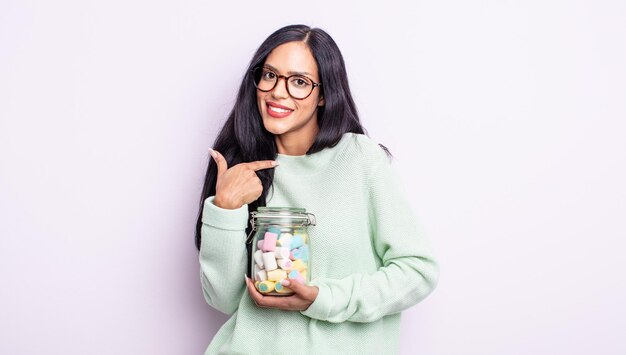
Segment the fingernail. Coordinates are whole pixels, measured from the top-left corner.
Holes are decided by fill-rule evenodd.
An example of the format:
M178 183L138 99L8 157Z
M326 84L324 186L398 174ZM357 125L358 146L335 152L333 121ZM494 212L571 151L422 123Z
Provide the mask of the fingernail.
M288 286L290 285L290 281L287 279L285 279L281 281L281 284L284 286Z
M281 164L277 161L273 161L272 164L272 166L277 166Z
M214 159L216 157L216 153L215 152L213 149L209 148L209 150L208 148L209 152Z
M246 274L244 274L244 280L247 284L248 279Z

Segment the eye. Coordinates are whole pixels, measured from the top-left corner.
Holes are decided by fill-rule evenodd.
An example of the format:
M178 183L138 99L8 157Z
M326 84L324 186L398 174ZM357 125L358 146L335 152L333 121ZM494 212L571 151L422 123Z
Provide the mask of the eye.
M262 77L263 80L275 80L276 76L277 75L273 72L268 70L263 70Z
M296 87L303 88L308 86L312 84L311 83L310 80L305 77L300 77L296 76L291 79L291 83Z

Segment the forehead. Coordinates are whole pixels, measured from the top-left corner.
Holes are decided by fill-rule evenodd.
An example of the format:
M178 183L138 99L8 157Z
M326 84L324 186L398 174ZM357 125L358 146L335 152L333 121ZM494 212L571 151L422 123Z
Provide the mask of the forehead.
M317 65L309 47L303 42L288 42L277 47L272 50L266 59L265 64L274 68L282 74L297 73L306 73L309 75L317 77Z

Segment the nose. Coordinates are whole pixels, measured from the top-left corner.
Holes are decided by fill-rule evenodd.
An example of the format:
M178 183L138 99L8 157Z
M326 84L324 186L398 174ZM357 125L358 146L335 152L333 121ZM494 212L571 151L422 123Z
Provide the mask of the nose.
M277 99L281 99L288 98L289 94L287 90L287 78L282 75L278 77L277 82L273 90L272 91L272 96ZM281 80L284 81L284 84L281 83Z

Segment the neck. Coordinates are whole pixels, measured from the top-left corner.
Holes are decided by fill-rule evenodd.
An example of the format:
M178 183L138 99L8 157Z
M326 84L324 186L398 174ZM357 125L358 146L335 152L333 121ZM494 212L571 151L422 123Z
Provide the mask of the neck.
M308 150L312 146L319 131L316 121L313 129L302 129L298 131L285 133L285 134L275 136L276 145L279 154L294 156L298 156L305 155Z

